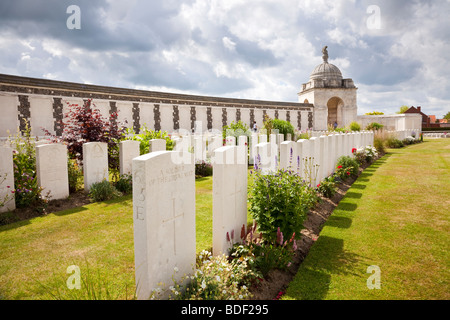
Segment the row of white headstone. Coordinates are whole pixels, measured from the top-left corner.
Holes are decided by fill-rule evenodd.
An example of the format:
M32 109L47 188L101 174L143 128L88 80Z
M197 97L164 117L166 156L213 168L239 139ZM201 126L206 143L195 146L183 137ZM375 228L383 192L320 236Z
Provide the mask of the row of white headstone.
M424 133L423 136L427 138L450 138L450 133L445 132L443 133Z
M401 140L405 140L408 137L412 137L416 140L419 140L420 138L421 130L419 129L410 129L406 130L400 130L392 131L394 130L386 131L388 135L390 135L397 139Z
M193 274L196 260L195 187L195 167L192 153L188 152L190 144L181 138L173 151L165 151L153 152L133 159L133 210L135 257L135 273L138 299L148 299L155 290L161 290L161 283L165 284L166 288L173 284L173 280L179 281L182 275ZM276 136L271 136L268 143L266 135L256 137L259 141L250 148L246 136L240 136L237 140L233 137L226 137L227 145L216 149L212 152L213 180L213 255L226 254L233 241L237 242L237 237L243 225L247 224L247 186L248 154L253 153L257 165L261 165L265 169L267 174L276 169L281 159L280 167L290 168L288 159L312 157L317 161L323 175L333 171L337 158L342 155L351 155L352 148L373 145L373 133L359 133L357 134L338 134L305 140L280 142L280 154L278 148ZM167 292L160 294L163 298L167 296Z
M36 173L38 185L43 189L42 194L52 200L64 199L69 196L68 161L67 147L64 144L54 143L52 144L42 144L36 145ZM109 181L108 158L108 147L106 143L97 142L83 143L83 162L84 190L88 192L93 184L105 180ZM0 212L10 211L15 209L14 194L10 191L14 190L13 151L12 147L0 147L0 199L7 199L6 203L0 208ZM140 155L140 141L125 140L119 143L119 152L120 174L132 174L131 167L132 159ZM150 140L150 151L166 150L166 141L162 139Z

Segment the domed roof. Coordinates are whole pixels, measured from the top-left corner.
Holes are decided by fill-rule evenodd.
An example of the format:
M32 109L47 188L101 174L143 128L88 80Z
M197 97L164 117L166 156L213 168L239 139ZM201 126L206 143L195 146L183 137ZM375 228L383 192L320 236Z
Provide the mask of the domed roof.
M323 63L315 67L313 71L310 76L310 80L320 79L321 80L339 80L339 81L343 79L342 74L338 67L334 65L324 61Z

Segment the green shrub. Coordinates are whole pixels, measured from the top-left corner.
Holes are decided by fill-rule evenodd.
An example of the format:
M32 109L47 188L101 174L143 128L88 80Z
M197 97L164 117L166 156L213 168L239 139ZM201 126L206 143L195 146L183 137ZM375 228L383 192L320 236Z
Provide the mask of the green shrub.
M197 256L196 266L191 275L183 275L176 280L179 271L175 266L172 285L166 288L166 284L161 284L161 287L154 289L151 294L150 299L157 299L166 292L169 295L168 300L226 300L230 299L239 300L248 299L251 297L250 288L252 280L257 277L249 267L246 259L240 260L236 259L230 260L224 255L212 256L211 252L204 250Z
M231 122L229 126L227 125L223 127L222 132L223 139L226 139L227 136L232 136L236 137L236 141L238 141L238 137L244 135L248 137L251 135L251 132L248 125L239 120L240 121L235 122Z
M149 145L150 140L155 139L166 139L166 150L173 150L174 144L175 143L171 140L171 136L165 131L160 131L162 130L157 131L149 129L144 124L140 129L141 133L137 134L129 127L126 132L127 136L126 140L132 140L140 142L140 153L141 155L149 153L150 143Z
M284 139L286 140L287 138L287 134L291 134L291 137L294 137L295 130L293 126L290 122L278 119L273 119L272 122L272 129L277 129L279 133L284 135Z
M291 263L297 248L294 240L295 234L289 239L284 239L283 233L281 231L279 227L277 230L277 237L275 242L263 241L260 236L256 233L256 222L254 225L245 232L245 226L242 227L241 234L241 238L242 242L233 243L229 255L230 259L236 259L240 261L244 260L248 262L248 267L252 269L254 275L260 274L264 277L268 274L270 270L275 269L285 270L289 265Z
M386 139L386 146L389 148L400 148L404 147L404 145L402 141L394 137L390 137Z
M13 149L14 188L15 202L17 208L34 207L37 211L42 212L46 206L50 195L48 192L44 198L42 195L43 188L38 185L36 170L36 153L35 140L31 135L31 129L25 119L25 130L22 132L18 130L16 135L13 140L9 139Z
M118 180L114 182L114 185L116 189L120 192L124 194L131 194L132 192L132 175L130 174L122 174L124 175L120 175Z
M385 153L384 140L380 137L374 137L374 146L379 154L383 154Z
M384 126L384 125L374 122L366 126L366 130L381 130Z
M337 164L337 166L336 175L343 180L351 176L357 176L359 171L359 165L356 159L352 158L348 156L342 156L338 159Z
M355 122L351 122L349 126L349 129L352 131L360 131L361 129L361 127L359 123Z
M264 240L273 243L276 239L278 226L282 233L290 238L296 232L299 237L299 230L301 230L308 211L317 202L317 196L314 190L306 185L297 173L281 169L269 175L263 175L260 170L255 170L253 174L253 182L250 189L249 199L250 207L249 211L258 225L258 230L262 235Z
M321 194L325 197L329 198L333 197L336 192L336 186L335 177L336 176L332 175L328 177L327 177L318 184L317 187L318 192Z
M195 176L198 177L203 177L212 176L213 172L213 168L210 162L200 161L195 164Z
M68 174L69 188L69 192L72 193L76 192L82 188L83 177L83 173L81 168L78 164L78 161L75 159L70 159L69 157L68 162Z
M91 185L89 193L90 198L94 201L96 202L110 200L122 196L122 195L109 181L105 180L101 182L95 183Z

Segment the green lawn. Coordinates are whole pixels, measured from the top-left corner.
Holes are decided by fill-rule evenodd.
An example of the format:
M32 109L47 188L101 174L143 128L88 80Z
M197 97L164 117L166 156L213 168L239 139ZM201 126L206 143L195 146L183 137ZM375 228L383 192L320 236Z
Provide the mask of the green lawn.
M47 294L50 292L61 298L70 298L77 290L67 291L65 283L71 274L65 272L70 265L79 265L82 279L90 273L86 280L89 284L109 289L109 297L123 299L132 299L134 295L134 256L132 202L131 195L116 200L91 204L78 208L50 214L46 216L32 219L0 227L0 299L30 299L53 298ZM206 249L211 249L212 243L212 177L196 179L197 245L197 252ZM80 298L91 298L92 294L86 294ZM56 288L63 291L57 295Z
M383 299L450 299L450 293L450 229L449 225L450 209L450 139L438 139L400 149L391 149L387 155L365 170L348 191L325 225L317 241L302 264L294 280L288 288L284 299ZM369 266L379 266L381 284L380 289L369 289L366 282L372 274L366 272Z

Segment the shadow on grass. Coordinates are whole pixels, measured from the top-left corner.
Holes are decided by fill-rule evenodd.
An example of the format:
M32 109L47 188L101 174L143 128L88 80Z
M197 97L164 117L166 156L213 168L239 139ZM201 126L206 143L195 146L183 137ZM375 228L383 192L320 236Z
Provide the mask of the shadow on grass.
M78 213L84 211L89 210L89 209L83 206L79 207L78 207L65 210L52 213L53 215L60 216L65 216L71 214Z
M350 228L350 227L352 223L352 219L345 217L337 216L333 216L333 215L329 217L326 223L327 226L335 227L340 228Z
M349 211L355 211L357 208L357 204L348 202L345 202L345 197L339 204L336 210Z
M357 270L356 265L365 259L363 256L344 250L344 240L326 236L320 236L314 245L299 271L294 281L290 285L287 293L291 298L305 300L321 300L325 298L329 290L332 276L333 274L348 275L350 274L358 277L362 277L360 273L355 273L354 270Z
M364 184L353 183L351 187L353 188L362 190L366 188L367 186Z
M346 199L347 198L356 199L360 199L362 197L362 193L352 192L350 191L345 194Z

